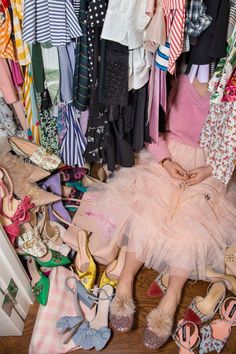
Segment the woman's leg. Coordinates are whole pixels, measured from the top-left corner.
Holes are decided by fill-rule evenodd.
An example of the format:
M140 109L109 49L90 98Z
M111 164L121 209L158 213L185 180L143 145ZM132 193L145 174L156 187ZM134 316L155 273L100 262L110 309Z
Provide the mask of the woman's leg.
M135 254L136 253L127 252L126 254L125 263L119 279L116 291L117 296L118 295L132 297L133 289L133 285L134 279L138 272L141 267L142 267L143 263L137 260Z
M167 290L165 294L161 300L158 307L162 309L164 311L169 313L169 314L174 316L174 315L179 304L182 292L182 290L187 280L187 278L178 276L170 276L169 280L169 284Z
M119 278L118 284L116 290L116 294L111 304L110 311L110 322L113 328L114 329L121 332L127 332L132 329L135 307L132 297L133 291L133 285L134 279L136 275L143 263L137 260L134 253L128 252L126 254L125 263L121 274Z
M144 342L145 346L151 349L157 349L164 345L167 340L171 336L175 313L179 304L183 288L187 280L187 276L170 276L168 288L165 295L161 300L157 308L156 308L150 312L147 318L147 326L144 332Z

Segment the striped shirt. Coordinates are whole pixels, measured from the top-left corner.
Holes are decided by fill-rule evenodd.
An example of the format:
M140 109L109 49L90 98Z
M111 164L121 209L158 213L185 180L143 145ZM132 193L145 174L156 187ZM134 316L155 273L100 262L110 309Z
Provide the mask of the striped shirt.
M25 0L24 5L23 32L23 39L25 42L32 43L38 42L42 43L49 42L54 46L64 46L71 41L72 38L76 38L82 35L81 29L72 4L70 0Z

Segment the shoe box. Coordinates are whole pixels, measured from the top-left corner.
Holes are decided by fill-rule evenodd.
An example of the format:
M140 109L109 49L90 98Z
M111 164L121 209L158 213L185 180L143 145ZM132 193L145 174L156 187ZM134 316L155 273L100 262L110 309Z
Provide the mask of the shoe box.
M17 336L22 335L26 318L29 310L30 305L34 302L34 298L31 287L29 278L23 266L3 229L0 224L0 336Z

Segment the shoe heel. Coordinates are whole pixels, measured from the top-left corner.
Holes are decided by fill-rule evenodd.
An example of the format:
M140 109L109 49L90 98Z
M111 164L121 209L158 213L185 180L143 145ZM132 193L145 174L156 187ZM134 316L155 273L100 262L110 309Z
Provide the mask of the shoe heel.
M95 299L93 299L91 295L90 296L86 289L81 282L77 282L77 293L80 300L90 309L95 305Z

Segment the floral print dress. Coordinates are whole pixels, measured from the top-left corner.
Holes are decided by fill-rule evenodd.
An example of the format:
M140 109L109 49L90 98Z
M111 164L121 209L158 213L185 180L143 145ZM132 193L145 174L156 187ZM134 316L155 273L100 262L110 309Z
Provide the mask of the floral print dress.
M236 93L235 95L236 89L235 71L236 65L236 26L230 38L226 57L221 59L209 84L209 89L212 94L209 114L206 120L200 139L200 145L208 151L208 163L213 167L213 176L221 181L222 183L227 184L231 178L235 168L236 152Z

